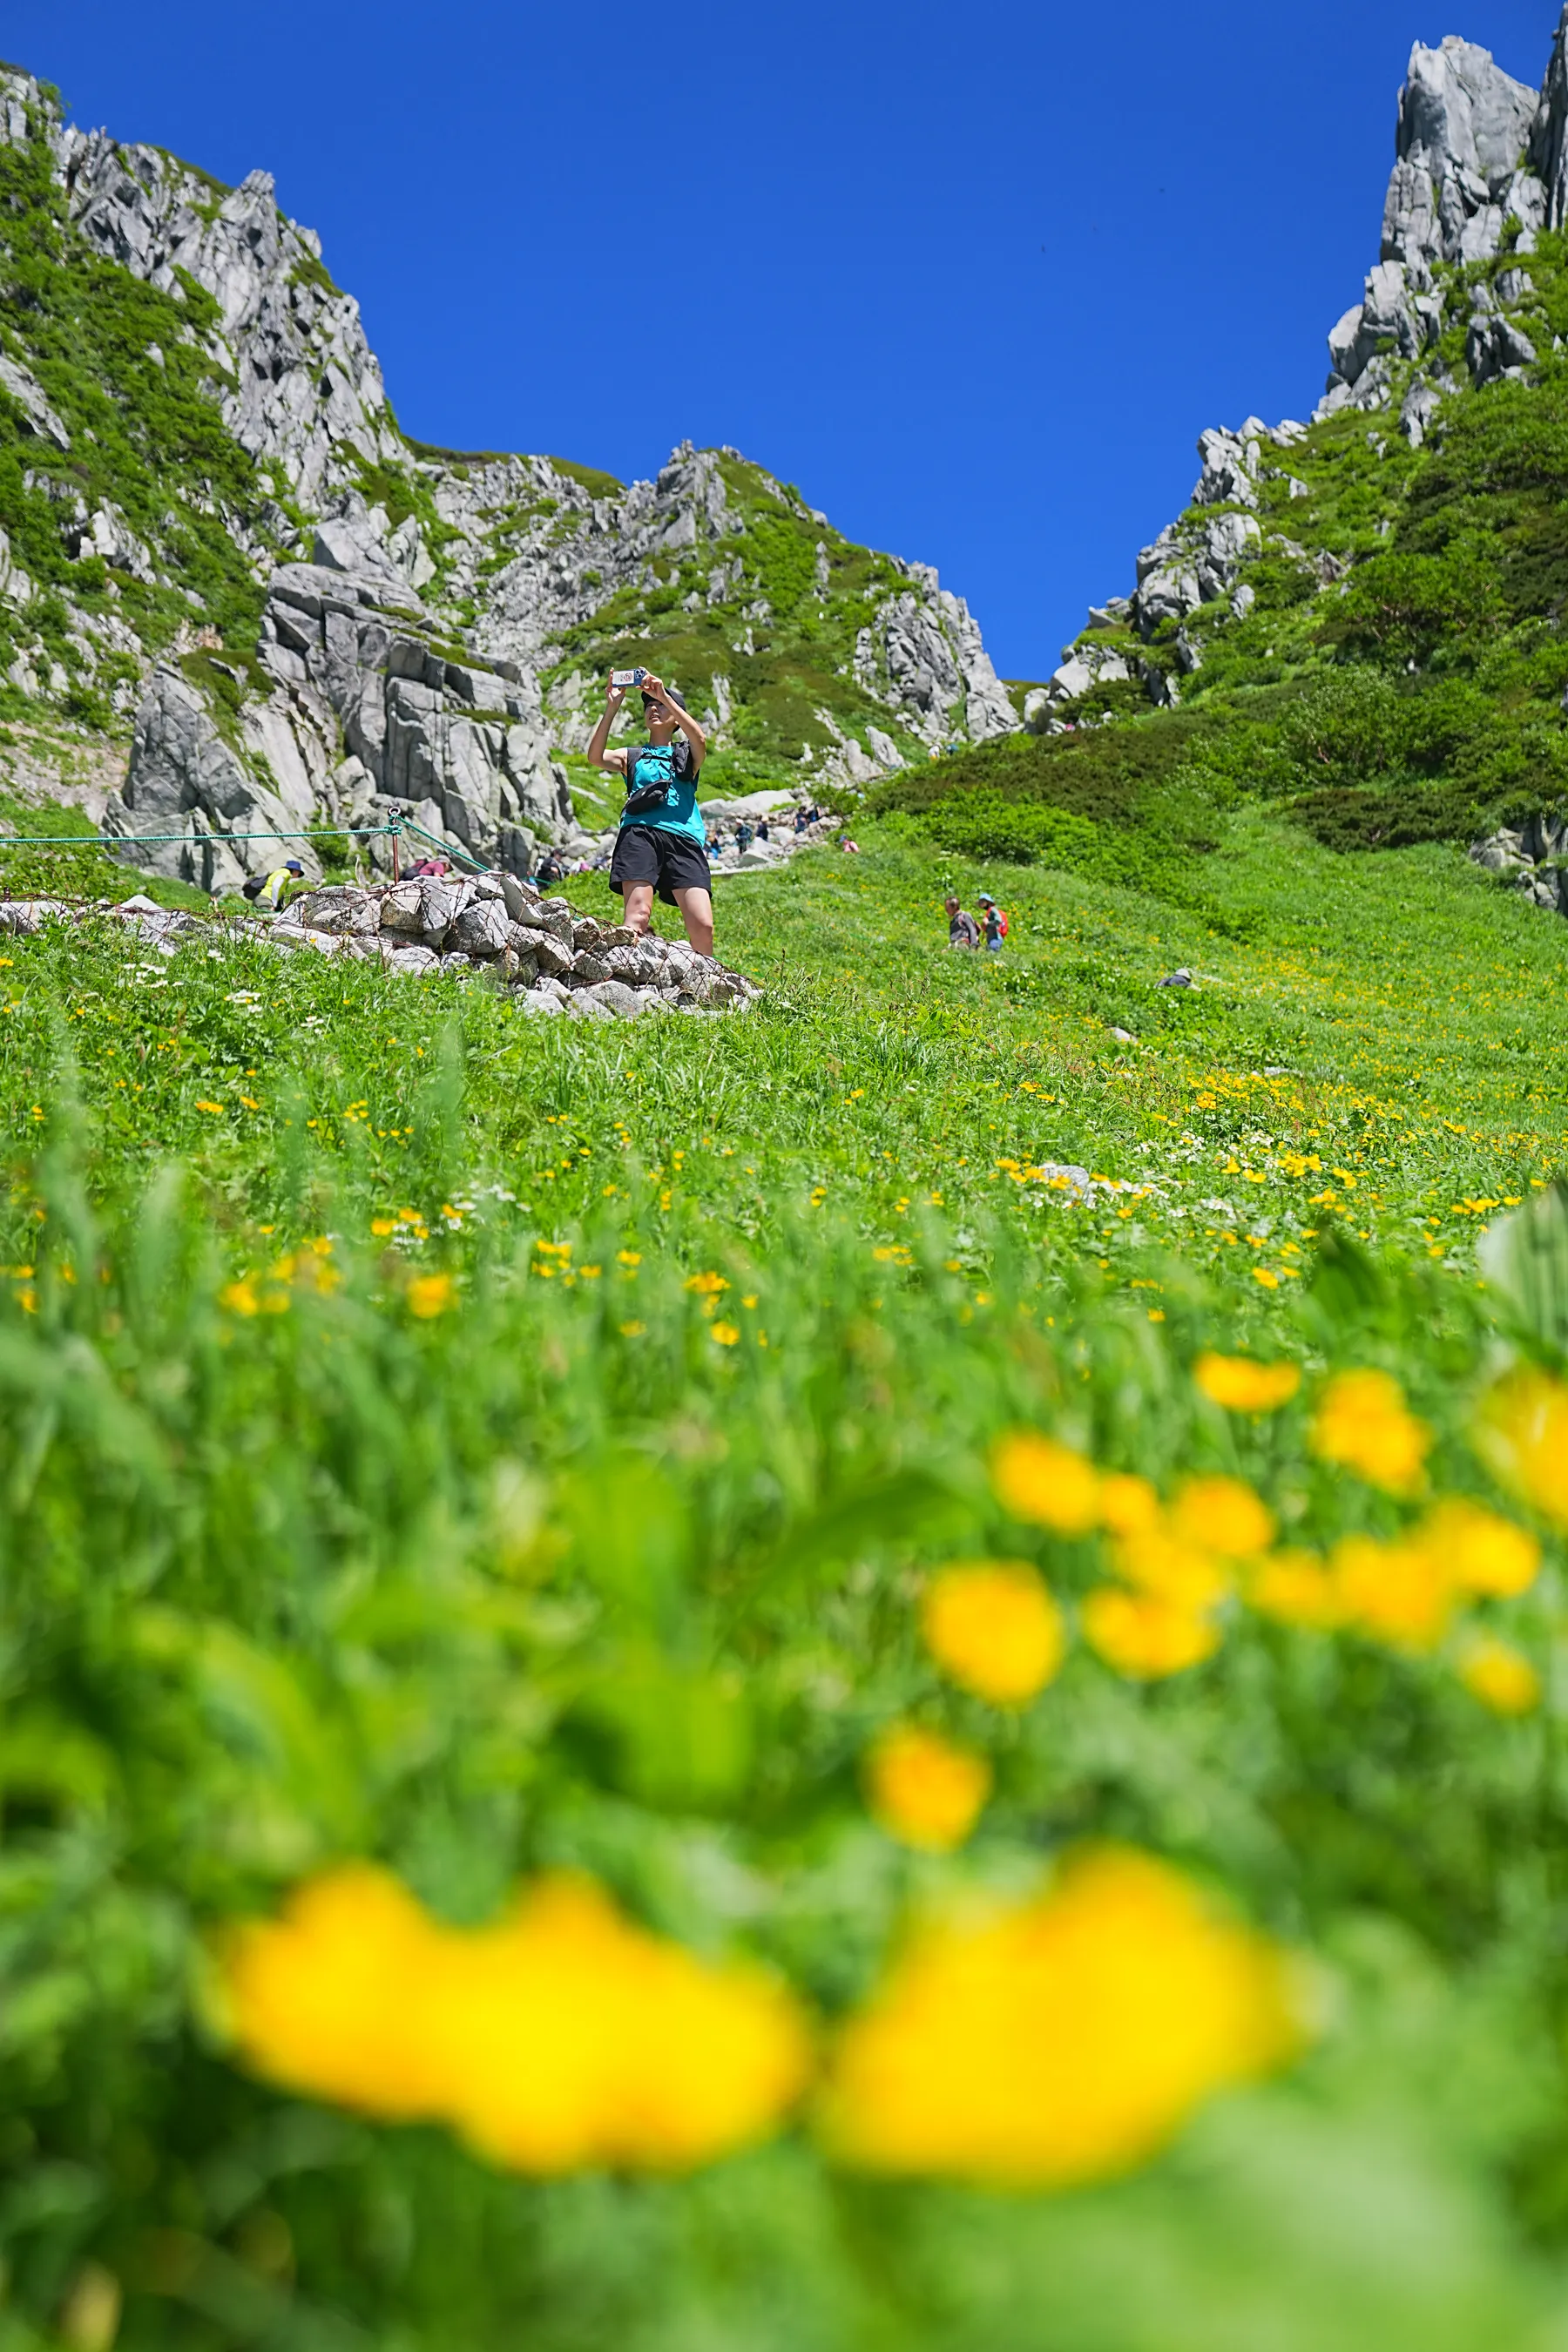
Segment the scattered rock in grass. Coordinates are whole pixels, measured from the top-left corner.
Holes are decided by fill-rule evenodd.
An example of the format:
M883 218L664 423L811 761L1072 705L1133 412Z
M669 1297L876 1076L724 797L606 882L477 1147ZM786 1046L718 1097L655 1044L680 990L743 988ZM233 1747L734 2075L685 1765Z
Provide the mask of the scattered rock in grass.
M1162 979L1156 985L1162 989L1176 988L1181 989L1192 988L1194 984L1194 975L1190 969L1182 967Z

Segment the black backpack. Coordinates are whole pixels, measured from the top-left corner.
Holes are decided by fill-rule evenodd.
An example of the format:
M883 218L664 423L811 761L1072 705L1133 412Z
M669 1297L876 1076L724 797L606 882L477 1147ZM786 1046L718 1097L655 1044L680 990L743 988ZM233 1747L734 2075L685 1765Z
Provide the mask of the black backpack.
M636 814L652 811L664 803L669 786L661 779L638 786L635 782L637 762L643 754L655 747L640 745L627 750L626 782L628 787L622 813ZM685 782L691 773L691 748L682 738L669 747L672 752L671 772L676 780Z

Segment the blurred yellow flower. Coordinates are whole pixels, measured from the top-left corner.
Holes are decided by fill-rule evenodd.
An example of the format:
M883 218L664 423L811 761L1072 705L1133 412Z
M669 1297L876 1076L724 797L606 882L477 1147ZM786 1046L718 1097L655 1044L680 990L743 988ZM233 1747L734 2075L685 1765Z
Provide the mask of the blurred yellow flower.
M1282 1622L1323 1630L1334 1628L1344 1622L1345 1605L1339 1583L1323 1563L1306 1552L1284 1550L1260 1562L1246 1585L1246 1598L1252 1608Z
M804 2019L788 1991L756 1969L710 1964L625 1920L593 1882L561 1876L541 1881L508 1919L471 1939L477 1947L459 1969L458 2000L444 2004L441 2021L447 2088L445 2113L483 2154L525 2173L554 2173L590 2164L680 2171L770 2135L807 2084L813 2054Z
M875 1815L889 1832L910 1846L937 1853L950 1852L966 1840L989 1793L993 1774L986 1759L914 1726L895 1726L885 1732L872 1748L866 1765L868 1793Z
M1101 1476L1100 1496L1100 1516L1104 1528L1120 1534L1134 1534L1155 1527L1161 1518L1161 1505L1156 1489L1147 1478L1132 1474L1110 1473Z
M1026 1563L1002 1561L955 1564L940 1570L926 1586L921 1607L922 1632L932 1658L962 1686L999 1706L1023 1706L1049 1683L1059 1670L1065 1649L1065 1632L1059 1608L1032 1567Z
M385 1216L373 1218L371 1228L373 1234L378 1238L389 1236L396 1231L398 1222L395 1218Z
M1568 1528L1568 1385L1535 1368L1521 1368L1499 1381L1483 1400L1473 1438L1478 1449L1500 1481L1561 1527Z
M1205 1351L1194 1365L1194 1379L1203 1393L1215 1402L1230 1411L1253 1414L1274 1411L1291 1400L1300 1388L1300 1368L1288 1361L1263 1364L1246 1358L1226 1357Z
M1349 1469L1388 1492L1406 1496L1423 1483L1425 1460L1434 1435L1428 1425L1409 1412L1400 1384L1386 1372L1370 1369L1344 1372L1331 1380L1320 1401L1310 1437L1313 1449L1323 1461Z
M481 1929L454 1929L432 1919L388 1874L357 1864L327 1874L297 1892L281 1919L240 1927L220 1955L222 2007L240 2053L256 2071L294 2091L329 2098L378 2118L444 2120L489 2158L522 2171L547 2175L593 2164L679 2170L729 2152L772 2131L805 2085L811 2064L809 2035L791 1995L756 1969L710 1964L625 1920L594 1883L561 1875L540 1880L502 1920Z
M438 2086L418 2030L418 2010L434 1988L445 1954L437 1926L392 1875L367 1865L350 1864L317 1878L295 1891L279 1920L247 1922L232 1934L224 1951L221 1993L224 2019L245 2060L258 2072L289 2089L325 2097L380 2118L403 2121L437 2113Z
M1466 1497L1447 1497L1434 1507L1417 1530L1417 1540L1438 1559L1450 1580L1466 1592L1492 1597L1515 1597L1528 1591L1538 1576L1541 1564L1541 1544L1531 1533Z
M1385 1542L1365 1535L1344 1538L1334 1548L1331 1565L1346 1622L1391 1645L1420 1653L1435 1648L1446 1633L1458 1596L1440 1558L1415 1538Z
M1179 1538L1233 1560L1249 1558L1265 1551L1273 1539L1276 1525L1273 1515L1247 1483L1224 1475L1189 1478L1179 1490L1170 1514L1172 1528Z
M455 1287L452 1276L443 1272L416 1277L408 1286L405 1296L410 1313L421 1319L433 1319L446 1311L454 1300Z
M1075 1450L1031 1432L1017 1431L1001 1439L993 1451L991 1465L993 1487L997 1498L1013 1517L1071 1536L1087 1532L1100 1523L1100 1478L1092 1464Z
M717 1321L711 1326L710 1336L715 1343L727 1348L736 1346L742 1336L739 1327L727 1321Z
M221 1290L219 1296L220 1304L230 1311L247 1317L253 1317L258 1312L258 1302L251 1278L246 1277L228 1284Z
M1458 1667L1459 1678L1475 1697L1497 1714L1521 1715L1531 1712L1542 1703L1542 1678L1527 1656L1512 1644L1490 1635L1478 1637L1465 1650Z
M1154 2155L1208 2095L1286 2063L1303 2040L1286 1957L1259 1936L1215 1914L1195 1888L1162 1863L1115 1849L1080 1857L1036 1899L941 1917L918 1930L868 2004L842 2032L822 2107L822 2129L833 2153L868 2168L1016 2188L1061 2187L1123 2173Z
M1110 1585L1090 1591L1082 1606L1084 1637L1105 1663L1131 1679L1161 1680L1189 1669L1211 1656L1220 1644L1220 1631L1201 1609L1149 1592L1128 1592Z
M1110 1550L1114 1571L1126 1582L1156 1598L1185 1610L1203 1611L1216 1606L1231 1588L1231 1570L1205 1549L1180 1539L1163 1525L1115 1539Z

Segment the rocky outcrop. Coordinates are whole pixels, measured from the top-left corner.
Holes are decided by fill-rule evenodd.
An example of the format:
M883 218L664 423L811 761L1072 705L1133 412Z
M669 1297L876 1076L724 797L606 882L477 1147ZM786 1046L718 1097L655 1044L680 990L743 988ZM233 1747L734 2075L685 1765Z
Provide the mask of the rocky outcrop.
M1396 157L1385 200L1380 261L1367 278L1363 300L1342 319L1330 336L1331 370L1320 416L1346 406L1371 409L1390 404L1390 359L1415 360L1437 339L1445 323L1442 293L1433 283L1438 267L1493 261L1511 236L1514 251L1529 256L1542 229L1564 219L1564 127L1568 121L1568 67L1564 63L1564 29L1561 26L1545 84L1539 95L1504 72L1486 50L1450 36L1436 49L1415 45L1399 104ZM1477 328L1472 321L1469 344L1472 378L1478 386L1534 362L1530 336L1514 324ZM1415 413L1418 435L1430 425L1430 407Z
M357 302L333 287L321 263L320 238L279 212L270 173L253 171L238 188L225 192L156 148L119 143L105 131L58 127L54 143L69 216L86 241L138 276L174 291L184 271L216 298L223 317L209 349L215 363L234 383L221 397L225 420L236 439L257 457L278 464L306 507L314 506L330 485L367 459L402 455L377 362L364 336Z
M383 822L391 808L425 809L425 827L468 853L526 874L541 840L571 845L579 835L563 775L552 764L537 679L517 663L459 659L440 648L441 633L393 565L364 571L343 568L361 551L350 534L351 514L333 540L319 530L314 551L339 561L284 566L272 577L264 618L260 660L278 684L271 709L297 742L312 736L323 772L341 741L344 754L324 793L345 823Z
M1471 846L1468 854L1475 862L1509 883L1538 907L1568 917L1568 816L1560 814L1531 816L1519 828L1503 827Z
M238 888L247 875L275 867L293 856L311 874L320 875L320 863L305 835L313 814L311 800L292 806L259 779L256 767L219 734L204 701L177 669L158 667L138 715L126 780L120 801L110 801L101 823L105 835L118 844L116 854L146 870L215 891ZM245 839L253 834L278 836L271 839Z

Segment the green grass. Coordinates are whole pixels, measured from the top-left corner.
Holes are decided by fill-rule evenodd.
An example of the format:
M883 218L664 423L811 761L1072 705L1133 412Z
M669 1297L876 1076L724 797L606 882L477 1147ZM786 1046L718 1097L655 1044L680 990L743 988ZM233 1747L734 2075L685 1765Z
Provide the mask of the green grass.
M1450 1663L1244 1621L1207 1666L1142 1690L1075 1645L1062 1681L1015 1717L944 1686L910 1632L918 1572L951 1555L1036 1556L1069 1604L1089 1582L1093 1547L1007 1524L983 1467L998 1432L1040 1423L1164 1486L1197 1468L1247 1475L1306 1543L1398 1524L1400 1506L1311 1462L1305 1412L1230 1423L1195 1397L1186 1370L1202 1346L1396 1370L1436 1432L1436 1489L1490 1493L1465 1430L1498 1340L1473 1253L1488 1203L1533 1197L1564 1165L1567 933L1438 845L1349 860L1247 809L1226 817L1184 903L1060 868L944 864L897 821L719 896L721 949L768 987L749 1018L535 1024L480 982L410 983L208 933L167 962L105 929L2 943L0 1089L9 1142L0 1307L0 1604L12 1700L0 1748L0 2074L10 2340L41 2347L88 2263L124 2284L122 2347L355 2343L437 2352L679 2346L1171 2352L1186 2343L1533 2347L1568 2300L1560 1912L1568 1848L1559 1715L1501 1724L1458 1687ZM1313 1957L1326 1991L1318 2046L1282 2083L1225 2101L1135 2178L1051 2200L879 2184L828 2168L802 2132L683 2180L510 2179L428 2130L371 2126L258 2085L228 2062L189 1990L203 1935L344 1853L381 1855L448 1916L482 1919L535 1867L585 1867L664 1933L762 1953L826 2017L860 1997L908 1906L978 1878L1016 1885L1083 1835L1122 1837L1173 1858ZM868 1823L858 1762L878 1727L909 1713L987 1750L997 1789L967 1856L921 1862ZM990 886L1014 918L1002 960L950 954L940 898ZM1502 1618L1544 1660L1560 1634L1559 1565ZM1079 1208L1028 1176L1040 1160L1075 1160L1129 1187ZM450 1276L447 1311L419 1319L415 1279Z

